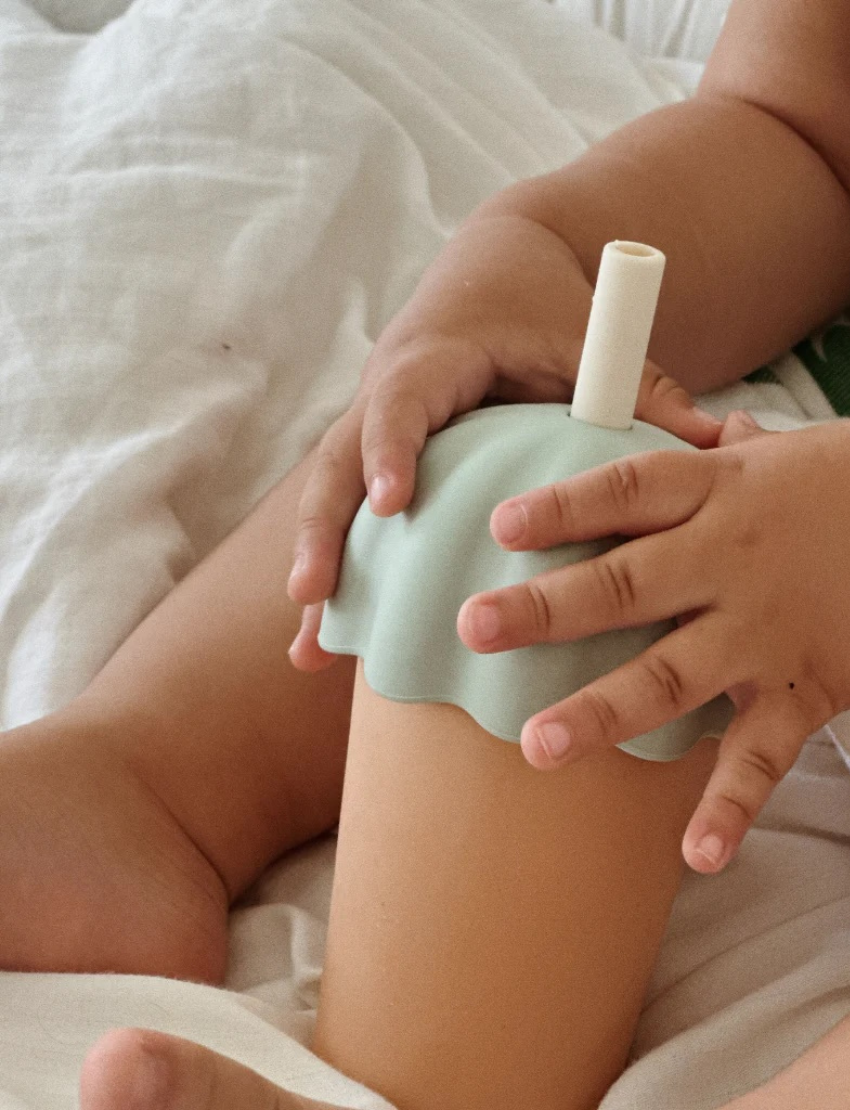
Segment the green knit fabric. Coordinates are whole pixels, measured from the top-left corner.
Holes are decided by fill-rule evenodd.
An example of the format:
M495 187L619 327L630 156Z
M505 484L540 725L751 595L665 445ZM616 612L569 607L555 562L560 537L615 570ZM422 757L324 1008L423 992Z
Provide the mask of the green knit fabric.
M794 348L794 352L807 368L839 416L850 416L850 312L846 312L821 331L807 338Z
M757 369L748 375L744 380L753 384L780 384L778 378L772 369L768 365Z
M837 414L843 417L850 417L850 308L824 328L808 337L794 347L793 352L813 378ZM778 376L770 366L762 366L746 376L744 380L753 384L781 384Z

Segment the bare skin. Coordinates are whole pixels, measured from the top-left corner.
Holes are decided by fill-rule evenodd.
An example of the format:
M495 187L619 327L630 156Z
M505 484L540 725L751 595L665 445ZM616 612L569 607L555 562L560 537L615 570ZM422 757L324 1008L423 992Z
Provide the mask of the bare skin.
M718 741L707 736L681 759L655 763L613 749L555 775L541 775L524 760L518 745L495 738L455 705L399 703L382 698L369 688L360 667L356 683L329 924L313 1050L344 1072L377 1091L401 1110L593 1110L625 1065L669 912L684 870L679 844L692 807L714 765Z
M91 1052L83 1069L80 1110L259 1110L337 1110L283 1091L244 1066L184 1040L143 1030L123 1030L107 1035ZM817 1110L846 1110L846 1094L850 1086L850 1018L840 1023L805 1054L764 1085L717 1110L800 1110L801 1106ZM155 1074L149 1081L144 1074L150 1067ZM670 1110L688 1110L680 1106Z
M510 551L614 535L635 537L600 558L468 599L459 614L460 636L474 651L502 651L542 640L567 640L671 617L691 618L644 653L525 722L522 740L527 759L542 770L562 766L674 719L725 690L733 697L738 711L724 735L721 757L684 838L686 858L697 870L718 871L729 861L775 786L793 766L806 738L850 705L850 634L841 618L850 603L845 567L850 535L850 503L843 478L850 463L850 422L844 420L777 435L746 426L737 415L723 430L720 449L673 460L661 451L610 464L496 506L490 528Z
M290 666L285 649L298 627L300 612L283 594L294 509L309 465L305 462L273 490L249 518L140 625L84 693L61 712L6 734L0 747L0 875L7 894L0 906L0 967L23 970L121 971L220 982L225 974L227 908L273 859L333 826L338 821L354 666L346 660L326 674L301 675ZM314 706L323 704L322 722L316 722Z
M64 711L9 735L0 749L2 812L15 814L0 862L5 887L16 895L3 903L16 908L2 920L0 957L6 967L128 971L220 981L227 905L272 858L334 824L338 817L353 668L339 665L324 673L282 682L277 653L297 626L299 613L279 589L280 551L306 471L303 466L276 488L237 532L144 622L88 691ZM245 1110L326 1110L277 1088L240 1065L198 1046L146 1030L111 1032L91 1049L81 1077L81 1110ZM290 726L311 721L319 697L331 714L318 746L315 729ZM846 1046L837 1034L816 1049L828 1058ZM771 1110L783 1110L784 1080L770 1088ZM41 914L40 889L59 880L51 892L50 915ZM63 897L68 927L57 933L55 906ZM768 1104L738 1100L733 1110L760 1110ZM828 1091L816 1110L839 1110ZM244 712L230 712L229 701L243 697ZM27 844L26 870L14 845ZM234 807L223 821L219 815L224 804ZM240 838L225 835L233 827L243 830ZM190 636L203 652L187 650ZM152 1064L155 1075L146 1079L142 1071ZM279 730L279 719L289 722L285 736ZM248 562L255 574L238 573Z
M81 1110L236 1110L255 1110L259 1104L274 1110L328 1110L322 1105L313 1103L278 1088L241 1065L190 1042L143 1030L122 1030L105 1036L90 1052L81 1075ZM801 1090L817 1097L817 1101L807 1100L814 1110L842 1110L850 1069L850 1018L769 1083L729 1104L724 1110L798 1110ZM748 435L734 419L726 429L731 440ZM692 799L683 795L682 820ZM328 680L339 672L335 667L323 675ZM290 494L298 485L283 486ZM699 789L699 775L690 784ZM674 852L668 856L668 864L676 857ZM242 541L251 531L242 530ZM675 848L675 836L668 847Z
M379 513L397 512L411 494L416 455L427 433L489 394L508 399L568 398L597 259L605 240L628 237L657 243L675 260L642 396L643 413L706 448L716 442L719 427L695 414L686 395L658 366L691 390L731 382L829 317L850 295L850 161L845 133L850 84L842 47L848 35L848 5L800 0L737 0L696 100L644 117L560 172L508 190L478 211L423 281L414 299L378 344L356 404L327 437L305 493L306 468L276 488L256 514L141 625L83 696L62 712L11 734L0 748L0 799L4 816L0 869L10 908L0 920L0 961L7 967L137 971L221 980L227 906L270 860L332 825L338 817L352 680L351 665L284 683L285 648L297 631L299 614L280 589L295 539L294 504L301 498L300 554L290 588L297 602L318 603L332 591L345 530L367 486ZM309 1105L194 1045L132 1031L110 1035L91 1054L83 1074L83 1108L237 1110L264 1104L286 1110ZM844 1023L782 1076L733 1105L735 1110L783 1110L818 1092L817 1110L839 1110L845 1090L848 1039ZM311 608L292 654L306 671L330 662L315 645L316 610ZM56 882L49 905L65 900L67 927L59 938L43 913L45 884ZM160 1090L143 1087L137 1071L148 1060L160 1060ZM317 745L313 709L318 702L329 715ZM133 945L114 925L132 911ZM829 1073L820 1087L813 1086L812 1069ZM36 930L21 930L20 920L39 922Z
M366 489L375 512L390 516L409 504L417 459L427 434L488 396L532 401L569 398L593 283L603 244L614 239L638 240L662 249L669 259L637 414L703 447L714 446L718 429L699 423L672 379L692 393L730 383L780 353L850 303L850 72L845 45L850 37L850 6L843 0L735 0L695 97L641 117L589 149L581 158L552 173L515 184L480 206L428 270L409 303L379 338L352 407L327 431L302 502L296 565L289 587L292 596L309 607L293 658L303 667L328 662L308 647L318 625L314 608L333 593L345 533ZM850 671L823 696L812 680L797 684L794 737L784 728L774 749L764 738L770 712L759 695L759 710L741 712L683 842L686 860L693 867L711 844L714 870L725 866L775 784L785 774L809 729L850 704ZM732 690L743 682L718 624L701 622L699 632L680 630L676 642L697 642L688 663L661 677L696 696L707 655L718 660L715 689ZM632 686L609 706L584 695L584 704L638 734L639 701ZM801 644L794 623L782 630L787 657L822 659L826 640L810 625ZM772 642L743 681L758 680L758 695L776 658ZM759 618L750 608L738 621L742 635L758 640ZM681 458L669 489L686 492L690 474ZM682 615L684 597L664 593L668 615ZM783 586L784 568L774 560L768 569L777 593ZM824 469L844 466L841 449L823 456ZM691 558L687 545L678 541L673 555L681 567ZM726 542L718 519L706 551ZM799 533L799 558L805 564L811 533ZM837 589L844 579L840 558L829 567ZM554 765L529 738L539 768ZM731 581L718 587L728 598L736 585ZM791 438L785 463L793 470ZM484 649L471 635L467 646Z
M111 970L219 982L225 968L228 895L220 876L157 794L129 764L116 741L107 724L68 723L60 716L7 734L0 748L0 875L9 895L0 902L0 963L11 970L98 972Z
M335 1107L282 1090L255 1072L219 1054L183 1039L146 1030L126 1029L107 1034L88 1055L81 1075L80 1110L244 1110L340 1110Z

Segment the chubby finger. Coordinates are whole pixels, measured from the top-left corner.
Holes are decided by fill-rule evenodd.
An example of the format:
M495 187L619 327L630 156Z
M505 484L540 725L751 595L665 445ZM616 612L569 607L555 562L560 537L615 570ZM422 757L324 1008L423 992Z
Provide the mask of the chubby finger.
M485 351L470 342L447 341L425 345L401 357L372 382L364 412L361 443L364 476L372 510L379 516L389 516L405 508L413 495L417 460L429 434L441 428L454 415L471 410L483 399L492 379L492 364Z
M318 643L318 636L320 628L324 602L304 607L300 628L289 649L290 660L297 669L304 672L313 673L325 669L335 661L337 656L324 650Z
M692 561L681 556L689 547L687 536L679 529L632 540L599 556L548 571L519 584L475 595L466 601L459 612L457 626L460 639L473 651L488 653L509 650L534 644L577 640L609 629L635 627L701 610L713 600L714 592L710 572L695 573Z
M186 1110L305 1110L335 1110L330 1106L285 1091L254 1071L207 1048L184 1039L145 1029L122 1029L106 1034L92 1049L84 1062L80 1084L80 1104L81 1110Z
M347 411L329 430L318 446L312 469L305 485L299 505L293 565L288 584L288 592L291 599L303 605L324 601L335 589L347 531L364 497L360 441L363 407L361 402Z
M709 613L697 617L662 638L638 656L584 687L573 695L529 719L523 727L521 738L522 750L529 763L541 770L547 770L626 741L673 721L717 696L730 684L728 647L717 625L718 617Z
M541 549L567 542L581 542L615 534L637 535L669 529L685 522L701 508L711 491L718 465L718 453L688 453L677 451L654 451L624 457L556 483L530 491L501 503L493 511L490 522L491 534L499 544L512 551Z
M761 427L750 414L743 410L734 410L724 421L718 444L718 446L733 446L751 439L776 434Z
M377 390L372 395L365 411L361 445L364 475L371 508L376 515L389 516L404 509L409 503L414 491L416 464L428 434L428 416L421 397L414 392L398 390L389 391Z
M819 725L815 722L809 728L785 701L757 697L734 717L724 736L718 752L717 763L683 838L683 855L690 868L703 873L714 873L723 869L737 852L744 837L775 788L792 767L807 737Z
M635 414L638 419L661 428L700 448L710 448L717 445L722 426L722 422L696 406L691 396L678 382L666 375L651 361L647 360L641 382L637 400Z

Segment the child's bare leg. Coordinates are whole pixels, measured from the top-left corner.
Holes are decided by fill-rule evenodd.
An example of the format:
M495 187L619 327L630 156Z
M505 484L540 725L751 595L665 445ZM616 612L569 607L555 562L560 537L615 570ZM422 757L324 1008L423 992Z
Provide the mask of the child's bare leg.
M0 744L0 964L3 968L126 971L218 980L224 972L227 906L276 855L332 826L338 817L354 668L348 659L315 676L296 672L287 659L287 648L299 625L300 611L285 596L295 511L308 464L303 464L278 485L228 539L161 603L129 638L85 692L62 711L5 735Z
M650 973L681 875L681 837L713 765L717 742L706 740L679 762L645 763L614 749L556 773L542 774L526 764L518 747L495 739L454 706L397 704L378 697L357 677L330 926L315 1043L316 1051L405 1110L592 1110L624 1066Z
M403 1041L402 1079L423 1070L422 1105L441 1110L433 1095L434 1071L451 1089L458 1076L468 1082L483 1060L493 1066L485 1081L501 1088L489 1103L452 1090L460 1105L511 1106L511 1074L518 1068L517 1085L533 1081L512 1105L531 1108L597 1106L597 1093L577 1102L595 1083L604 1088L620 1067L659 932L679 871L678 836L714 756L709 743L680 763L653 767L612 752L573 784L534 772L516 765L513 746L482 737L450 709L447 729L427 736L414 727L396 736L392 720L406 708L390 706L383 731L379 699L378 710L365 706L377 747L354 746L340 851L332 944L327 963L319 1043L345 1057L359 1053L349 1070L384 1074L397 1067L391 1055ZM293 1110L308 1104L231 1060L176 1038L142 1030L126 1030L104 1037L87 1057L82 1079L81 1110L123 1110L132 1101L135 1110ZM850 1075L850 1021L844 1022L770 1083L722 1110L844 1110ZM518 802L535 781L541 783L542 821L535 829L512 823ZM442 769L444 780L465 769L468 778L447 783L456 794L432 797L431 757L436 750L450 757ZM382 894L371 884L360 898L355 883L371 883L371 869L379 869L379 882L392 878L384 907L369 902ZM339 949L352 901L357 924L366 926L348 950ZM503 755L486 779L467 761L485 753ZM508 903L503 912L476 923L484 898ZM396 834L401 845L416 850L413 859L389 858ZM351 870L372 844L380 846L357 877ZM502 867L487 872L494 850L483 833L492 833ZM456 758L445 745L463 743L465 732L471 751ZM449 1050L434 1069L428 1049L438 1052L441 1037ZM412 842L425 812L430 840ZM364 977L347 998L347 972ZM430 1010L441 990L449 1003L441 1013ZM435 893L443 905L435 920L428 906ZM379 812L359 812L357 797L367 806L380 802ZM475 900L466 899L462 873L465 868ZM574 870L566 883L563 859L572 857ZM353 1017L340 1008L336 1027L331 1005L350 1006ZM512 1006L503 1023L497 1008L507 1000ZM369 819L365 840L359 840L362 818ZM496 1040L480 1044L478 1027ZM378 795L387 785L404 796ZM402 962L380 964L380 952ZM608 1041L600 1036L600 1024L613 1031ZM518 886L532 897L515 901ZM424 874L425 888L418 892L413 884ZM551 1084L535 1103L547 1074ZM418 1092L399 1106L417 1105ZM360 1031L364 1021L377 1041ZM397 885L391 871L400 860ZM479 1052L463 1059L465 1047ZM362 704L355 735L363 724Z

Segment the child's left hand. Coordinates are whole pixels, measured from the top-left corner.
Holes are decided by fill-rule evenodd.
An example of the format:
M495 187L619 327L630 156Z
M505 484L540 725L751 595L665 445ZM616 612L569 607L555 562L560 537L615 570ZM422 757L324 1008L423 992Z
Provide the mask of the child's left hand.
M537 549L616 534L637 537L599 557L538 576L521 585L474 596L461 609L457 627L466 645L476 651L503 651L537 642L575 640L598 632L677 617L680 625L637 658L527 721L521 743L528 761L545 770L659 727L726 691L738 710L720 746L716 767L682 842L686 861L697 871L719 871L729 861L775 786L790 769L807 737L850 704L850 421L838 421L794 432L770 434L747 424L743 414L732 414L716 449L695 453L651 452L615 462L500 504L494 512L490 528L497 541L510 550Z

